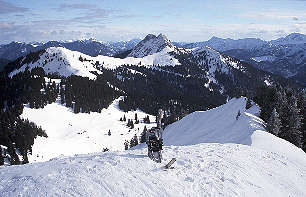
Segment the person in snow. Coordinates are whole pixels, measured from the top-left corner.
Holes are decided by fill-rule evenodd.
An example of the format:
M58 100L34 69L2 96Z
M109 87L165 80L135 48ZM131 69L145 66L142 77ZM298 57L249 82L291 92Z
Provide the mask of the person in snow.
M158 161L156 162L161 162L161 152L163 144L162 134L163 130L161 128L157 127L152 127L154 128L149 129L146 134L146 143L148 147L148 156L149 158L154 160L155 159ZM158 158L154 158L154 155L158 155Z

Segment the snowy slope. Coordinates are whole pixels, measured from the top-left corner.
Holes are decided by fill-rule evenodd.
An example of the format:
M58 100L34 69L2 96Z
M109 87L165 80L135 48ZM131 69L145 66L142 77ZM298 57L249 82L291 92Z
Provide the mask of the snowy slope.
M198 62L203 68L208 70L206 74L209 80L209 83L205 85L208 86L208 84L212 82L216 84L218 84L218 82L215 77L216 70L217 71L230 75L231 68L232 69L236 69L241 71L244 72L244 68L243 67L238 65L238 62L228 56L226 56L215 50L211 48L206 46L207 47L201 47L193 48L191 51L194 57L198 59Z
M269 62L273 62L276 58L275 56L271 56L267 55L269 56L263 56L250 58L253 60L257 62L261 62L265 61Z
M57 158L47 162L29 164L21 166L0 167L0 193L4 196L159 196L271 196L294 196L298 197L306 195L306 154L291 144L265 132L261 126L262 121L255 116L260 110L255 106L245 111L245 98L232 100L224 105L206 112L196 112L169 126L165 131L165 146L163 152L164 158L161 164L154 163L146 157L146 149L143 144L128 151L121 151L91 154ZM176 157L175 169L166 171L160 167L172 158ZM236 121L236 115L239 108L243 114Z
M77 75L84 77L88 77L95 80L96 76L90 72L102 73L91 64L86 62L81 62L79 59L80 56L86 56L79 52L73 52L67 49L60 47L54 48L56 47L51 47L46 50L40 57L37 61L24 64L21 68L10 73L10 78L20 72L24 72L27 67L30 71L31 70L36 67L42 67L46 73L56 73L62 76L66 77L72 75L72 74Z
M27 67L30 70L36 67L42 67L46 73L55 73L66 77L72 75L72 74L77 75L84 77L89 77L90 79L94 79L97 77L92 72L100 74L99 67L103 66L105 68L113 69L125 65L134 65L145 66L150 67L159 65L160 66L174 66L180 64L178 60L171 56L168 52L172 51L171 49L165 48L160 51L156 53L151 54L141 58L128 57L124 59L117 58L105 56L101 56L93 57L86 55L76 51L71 51L65 48L59 47L50 47L42 54L38 60L30 63L26 63L20 68L11 72L9 76L11 77L15 75L20 72L24 72ZM83 57L81 62L80 57Z
M25 107L21 116L22 118L26 118L40 126L46 131L48 138L40 137L38 136L34 143L32 150L32 155L29 155L29 162L46 161L61 155L70 156L76 154L81 154L97 152L101 152L105 148L112 150L124 150L124 144L125 140L130 141L135 134L139 137L145 126L149 128L154 126L154 123L148 124L143 124L143 118L148 115L141 111L130 111L125 113L118 108L118 103L121 98L119 98L112 103L107 109L103 109L101 113L91 112L90 114L84 113L75 114L72 110L60 104L60 102L49 104L41 109L32 109L28 107ZM127 122L119 121L125 115L126 119L135 119L135 112L141 123L135 125L135 129L130 129L126 126ZM151 123L156 118L150 115ZM111 132L111 136L108 136L109 129Z
M246 98L241 98L239 99L233 99L223 106L202 112L195 112L185 117L181 120L170 125L165 132L165 144L170 145L189 145L203 143L228 143L248 145L252 147L274 152L285 156L293 160L298 161L303 154L305 158L302 157L301 161L306 163L306 155L303 151L292 144L269 133L263 128L264 123L259 117L260 110L257 105L253 105L250 109L246 110L245 108L246 104ZM239 111L241 112L241 116L236 121L236 117Z
M164 153L167 160L173 157L178 159L173 170L165 171L161 169L161 165L153 162L145 157L146 151L142 149L120 152L111 152L87 155L79 155L75 157L54 159L48 162L31 164L6 168L0 167L0 191L3 196L119 196L154 196L158 197L169 196L263 196L273 195L280 197L284 196L299 197L306 195L305 186L306 182L305 173L305 166L296 163L281 155L247 146L235 144L199 144L191 146L174 146L165 148Z

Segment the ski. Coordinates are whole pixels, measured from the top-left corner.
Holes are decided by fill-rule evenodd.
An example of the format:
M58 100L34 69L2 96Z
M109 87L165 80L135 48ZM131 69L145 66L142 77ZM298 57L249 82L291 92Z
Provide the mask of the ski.
M171 166L176 160L176 158L172 158L170 162L165 166L165 169L171 169L174 167L171 168Z

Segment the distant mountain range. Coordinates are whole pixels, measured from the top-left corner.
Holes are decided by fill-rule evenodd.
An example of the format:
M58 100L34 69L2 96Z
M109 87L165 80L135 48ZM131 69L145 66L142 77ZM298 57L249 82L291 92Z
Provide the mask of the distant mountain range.
M237 97L242 95L255 96L258 88L278 84L298 90L302 87L293 81L256 68L247 62L234 58L208 46L202 46L190 49L176 47L163 33L157 36L150 34L132 48L125 52L125 57L118 58L105 55L93 56L61 46L51 47L30 53L9 63L0 75L0 103L0 107L6 110L0 110L0 123L9 125L0 131L0 135L3 139L0 144L6 147L12 157L11 164L28 163L27 153L32 152L32 146L36 136L44 137L49 135L36 125L20 118L25 108L49 110L46 106L55 102L62 108L66 107L74 114L95 112L99 113L108 108L113 101L117 99L119 109L123 112L134 111L138 109L153 116L161 108L165 111L164 126L168 125L195 111L211 109L226 103L229 98ZM102 44L92 40L74 42L74 46L79 46L79 49L85 50L89 46L102 46ZM135 127L122 122L122 125L133 133L141 133ZM104 50L87 50L95 54L102 52ZM62 114L56 110L52 112L46 110L46 114L52 113L56 114ZM62 129L67 130L66 126L71 127L69 120ZM18 156L18 152L22 152L22 161ZM114 118L119 120L124 112ZM6 135L8 127L11 136ZM77 134L86 132L88 131L80 130ZM15 126L17 121L21 126ZM67 152L75 153L73 149ZM28 144L23 144L24 140ZM122 45L127 47L126 43Z
M202 48L207 46L211 48L233 57L246 62L260 69L292 79L306 86L306 35L293 33L285 37L270 41L264 41L260 39L250 38L234 40L229 38L225 39L214 37L207 41L203 42L190 43L178 42L171 42L161 34L157 36L150 34L146 36L143 40L135 39L127 41L103 43L92 39L67 42L59 41L50 41L46 43L31 43L29 44L17 42L13 42L9 44L0 46L0 72L8 61L12 61L31 52L39 51L51 47L63 47L73 51L78 51L84 54L94 57L99 55L108 56L113 56L123 58L128 57L142 57L156 53L164 49L177 51L182 50L186 50L198 47Z
M52 47L63 47L73 51L78 51L87 55L93 56L94 57L100 55L108 56L112 56L118 53L132 48L137 45L140 40L138 39L134 39L130 41L113 42L105 43L100 42L94 39L87 39L89 40L66 41L50 41L46 43L40 43L38 42L32 43L12 42L8 44L0 46L0 72L8 61L13 61L20 57L25 56L31 52L35 52Z
M120 58L109 57L109 50L99 50L86 50L93 46L107 46L93 40L71 42L64 46L74 47L80 51L87 51L87 53L83 53L63 47L63 43L58 47L50 47L34 54L26 56L26 59L19 59L13 63L11 67L7 69L12 76L27 69L31 70L36 67L42 67L46 73L59 75L67 77L73 74L94 79L96 74L101 74L101 68L105 69L115 69L123 67L125 65L135 65L147 68L166 72L172 75L179 75L183 77L194 77L205 81L204 86L209 90L225 96L232 96L231 91L237 87L247 90L253 90L261 84L269 84L279 79L269 73L263 72L254 68L248 63L236 59L210 47L206 46L202 46L191 49L180 48L172 44L168 38L162 34L157 36L149 34L133 48L125 52L125 56ZM102 55L95 57L95 55L88 55L88 53L98 54L103 51L108 53L106 55ZM56 44L48 42L42 46L51 46Z
M251 48L224 50L223 53L241 60L246 61L251 64L260 69L295 80L306 87L306 35L294 33L289 35L284 38L279 38L279 39L267 42L261 45L255 46Z

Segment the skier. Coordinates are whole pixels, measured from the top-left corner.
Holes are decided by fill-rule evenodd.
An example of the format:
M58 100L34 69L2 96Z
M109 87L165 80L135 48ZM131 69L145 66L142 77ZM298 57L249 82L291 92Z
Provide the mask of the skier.
M162 129L158 127L154 127L150 129L149 129L146 134L146 143L148 146L148 157L151 159L156 161L157 162L161 163L162 156L161 153L162 148L163 144L162 133Z

